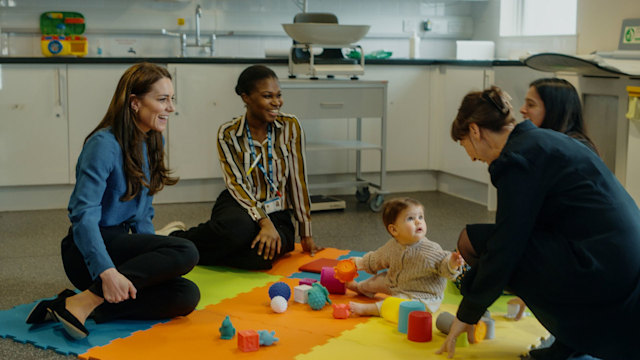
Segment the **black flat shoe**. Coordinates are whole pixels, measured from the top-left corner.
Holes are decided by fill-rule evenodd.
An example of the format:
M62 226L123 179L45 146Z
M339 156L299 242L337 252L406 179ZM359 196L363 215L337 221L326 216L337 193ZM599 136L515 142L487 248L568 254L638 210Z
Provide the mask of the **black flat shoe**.
M48 311L53 315L56 320L62 324L64 329L69 336L76 340L82 339L88 336L89 332L83 324L71 313L65 307L66 298L61 298L52 301L48 307Z
M27 324L38 324L55 320L51 315L47 309L51 302L55 301L57 299L61 298L65 299L76 294L73 290L65 289L52 300L43 300L38 303L34 307L27 316L26 321Z

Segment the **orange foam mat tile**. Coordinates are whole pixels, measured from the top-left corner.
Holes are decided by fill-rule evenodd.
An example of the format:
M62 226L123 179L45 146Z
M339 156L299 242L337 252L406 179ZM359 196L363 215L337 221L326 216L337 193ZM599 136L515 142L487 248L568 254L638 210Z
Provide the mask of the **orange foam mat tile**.
M272 275L288 276L299 271L298 268L303 265L320 258L328 258L335 259L350 252L349 250L343 250L332 248L327 248L317 253L312 258L307 252L303 253L300 243L296 243L294 251L286 255L275 263L272 268L265 272Z
M434 354L444 342L446 335L436 329L435 322L438 314L444 311L455 313L457 306L445 304L434 315L434 321L432 327L432 341L421 343L413 342L407 339L407 335L397 331L397 325L378 317L372 318L368 321L342 333L339 337L333 338L323 345L314 347L310 352L297 356L295 360L324 360L332 358L385 359L446 359L446 356ZM534 345L539 345L541 338L545 338L550 335L535 318L530 316L518 321L506 319L503 314L495 314L495 338L465 347L456 347L454 359L482 359L486 360L517 359Z
M368 320L368 318L333 319L331 305L317 311L311 309L308 304L299 304L290 299L287 310L279 315L271 310L268 292L269 284L263 287L256 288L246 293L242 293L231 299L226 299L217 304L207 306L205 309L196 311L186 317L175 319L167 323L157 325L148 330L134 333L131 337L115 340L105 346L93 348L81 356L82 359L120 360L127 359L179 359L196 358L235 359L239 356L254 359L294 359L297 355L309 352L313 347L327 343L330 339ZM237 349L237 336L230 340L220 340L219 328L227 314L236 331L252 329L274 331L279 341L272 346L261 346L259 351L244 353ZM338 303L344 303L355 298L349 291L347 295L331 295L331 301ZM280 278L292 287L298 284L299 279ZM368 300L356 298L363 302Z

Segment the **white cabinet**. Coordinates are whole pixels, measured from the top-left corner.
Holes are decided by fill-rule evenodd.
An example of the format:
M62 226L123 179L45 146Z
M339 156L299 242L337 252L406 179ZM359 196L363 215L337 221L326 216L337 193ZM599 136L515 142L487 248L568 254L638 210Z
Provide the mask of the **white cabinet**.
M95 128L105 115L116 88L118 81L130 64L74 64L67 66L68 95L69 103L68 111L69 133L69 177L71 183L75 183L75 167L85 139L90 132Z
M432 104L430 100L431 95L430 82L430 67L422 65L404 66L366 65L366 74L360 78L364 80L388 81L387 102L387 120L386 135L387 143L386 150L388 171L423 171L431 168L428 159L430 132L430 108L441 104ZM377 160L373 154L363 154L363 170L368 171L377 171ZM377 141L376 134L377 127L373 125L363 129L364 137L370 141Z
M67 90L65 65L24 65L2 64L0 68L1 81L0 86L0 186L64 184L69 182L68 133L66 96Z
M168 68L174 79L176 111L169 121L167 135L169 167L182 179L195 179L218 178L222 177L217 150L217 132L220 125L244 113L245 109L239 96L235 94L234 88L239 74L247 66L243 64L226 65L186 64L170 64Z
M487 68L441 66L432 68L432 102L433 106L431 110L432 116L430 126L430 156L434 169L468 179L474 180L485 184L490 183L486 164L479 162L472 162L463 148L458 143L453 141L450 135L451 126L463 98L468 92L481 90L493 84L493 74L491 69Z

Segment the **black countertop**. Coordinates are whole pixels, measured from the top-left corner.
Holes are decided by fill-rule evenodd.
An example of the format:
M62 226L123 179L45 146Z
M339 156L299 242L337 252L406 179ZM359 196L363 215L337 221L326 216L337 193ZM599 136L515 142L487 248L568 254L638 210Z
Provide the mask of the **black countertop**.
M172 57L64 57L0 57L0 64L130 64L145 61L155 63L216 64L253 64L257 63L266 64L288 64L288 59L284 58L256 58L192 57L186 58ZM365 60L365 65L447 65L470 66L526 66L518 60L471 60L439 59L381 59L375 60Z

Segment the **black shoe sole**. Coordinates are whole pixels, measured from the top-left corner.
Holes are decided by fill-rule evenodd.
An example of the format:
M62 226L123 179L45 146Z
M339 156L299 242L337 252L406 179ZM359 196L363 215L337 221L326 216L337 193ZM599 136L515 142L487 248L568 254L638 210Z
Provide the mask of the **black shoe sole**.
M71 313L65 308L66 298L60 298L52 301L48 309L50 313L56 320L62 324L65 331L70 337L76 340L82 339L88 336L89 332L83 324Z
M48 311L48 308L53 301L59 298L66 298L77 294L73 291L68 289L64 289L61 293L57 295L56 299L50 300L44 300L37 303L32 309L28 315L25 321L28 324L39 324L55 320Z

